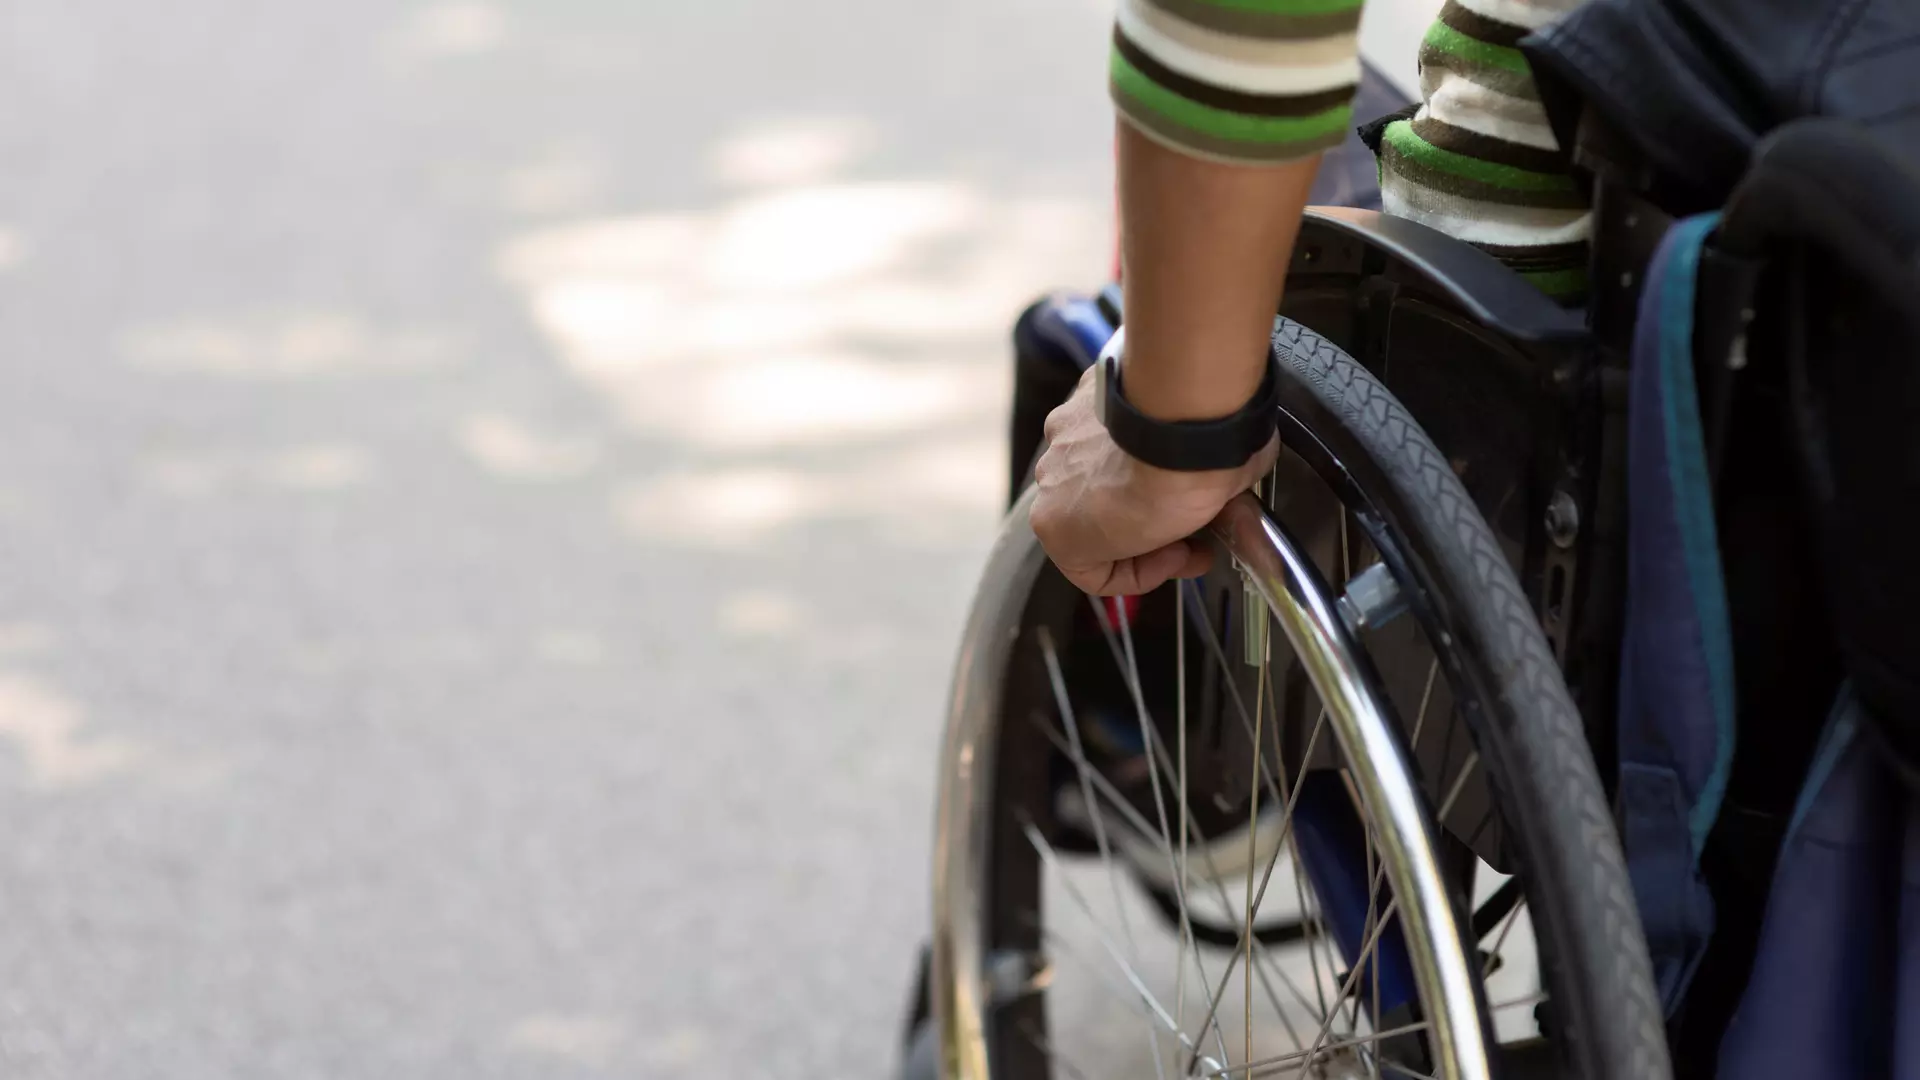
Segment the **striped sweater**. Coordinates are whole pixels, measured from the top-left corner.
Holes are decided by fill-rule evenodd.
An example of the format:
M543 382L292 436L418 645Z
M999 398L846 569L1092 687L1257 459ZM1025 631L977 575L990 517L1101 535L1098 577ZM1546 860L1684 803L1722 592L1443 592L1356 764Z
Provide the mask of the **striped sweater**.
M1419 51L1422 103L1414 117L1389 124L1380 145L1382 199L1386 212L1422 222L1486 249L1550 294L1570 300L1583 294L1590 214L1550 130L1529 69L1516 44L1523 36L1569 12L1580 0L1448 0ZM1121 115L1148 137L1195 156L1232 163L1267 164L1299 160L1338 144L1353 126L1351 100L1360 74L1357 33L1362 0L1120 0L1111 64L1111 91Z

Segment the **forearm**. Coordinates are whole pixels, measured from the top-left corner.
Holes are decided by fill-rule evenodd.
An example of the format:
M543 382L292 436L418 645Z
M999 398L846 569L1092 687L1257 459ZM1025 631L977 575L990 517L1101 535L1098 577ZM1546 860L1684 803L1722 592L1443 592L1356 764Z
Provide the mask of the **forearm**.
M1360 73L1356 34L1361 0L1119 0L1110 87L1120 114L1119 178L1128 334L1124 391L1135 408L1159 419L1205 419L1229 415L1247 404L1261 381L1271 322L1320 152L1340 142L1351 128L1351 98Z
M1134 408L1162 420L1209 419L1234 413L1254 395L1262 378L1270 333L1296 234L1319 157L1280 165L1220 164L1168 149L1123 121L1118 124L1118 164L1127 337L1125 391Z

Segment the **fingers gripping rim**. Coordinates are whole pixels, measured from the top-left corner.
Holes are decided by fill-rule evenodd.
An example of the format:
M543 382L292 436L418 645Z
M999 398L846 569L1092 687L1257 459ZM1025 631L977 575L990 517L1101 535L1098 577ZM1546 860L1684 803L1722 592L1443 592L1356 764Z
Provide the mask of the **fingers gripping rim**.
M1498 703L1488 731L1475 731L1484 755L1499 757L1511 804L1536 809L1514 826L1528 874L1552 901L1534 915L1540 933L1550 936L1559 972L1550 972L1560 1031L1590 1075L1653 1080L1670 1076L1663 1022L1621 850L1580 721L1555 661L1504 553L1447 460L1400 402L1373 375L1336 346L1291 320L1277 319L1272 340L1283 378L1296 387L1288 400L1326 411L1335 422L1308 423L1317 435L1343 435L1383 473L1408 518L1401 526L1426 538L1430 573L1444 580L1452 594L1476 599L1458 606L1460 625Z

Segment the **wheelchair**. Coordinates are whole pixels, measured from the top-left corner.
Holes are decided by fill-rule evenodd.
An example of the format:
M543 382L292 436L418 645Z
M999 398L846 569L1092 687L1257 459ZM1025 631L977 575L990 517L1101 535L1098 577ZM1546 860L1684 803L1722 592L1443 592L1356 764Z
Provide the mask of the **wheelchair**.
M1670 219L1632 189L1602 179L1596 190L1593 295L1589 311L1564 310L1480 251L1414 223L1356 209L1315 208L1301 230L1272 344L1282 372L1281 457L1268 481L1228 506L1208 530L1218 556L1209 576L1122 600L1089 600L1052 569L1026 523L1029 494L1016 499L990 556L961 642L941 754L933 884L934 934L910 1031L911 1074L986 1080L1097 1077L1660 1077L1671 1075L1668 1027L1615 823L1611 769L1625 574L1626 379L1640 274ZM1715 238L1748 291L1701 289L1698 355L1743 358L1754 276L1794 225L1767 193L1817 130L1781 138L1755 164ZM1702 364L1701 403L1714 468L1724 458L1737 362ZM1112 289L1050 326L1088 360L1124 314ZM1855 172L1900 188L1910 176L1867 149ZM1920 293L1907 267L1891 287Z

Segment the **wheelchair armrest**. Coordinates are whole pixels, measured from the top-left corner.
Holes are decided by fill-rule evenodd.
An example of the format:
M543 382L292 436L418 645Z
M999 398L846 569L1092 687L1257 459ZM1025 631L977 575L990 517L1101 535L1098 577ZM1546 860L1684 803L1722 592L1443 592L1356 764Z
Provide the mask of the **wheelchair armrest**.
M1576 343L1589 335L1584 310L1564 308L1514 272L1481 250L1419 223L1373 211L1339 207L1316 207L1308 209L1291 267L1291 272L1359 271L1371 252L1403 265L1485 327L1511 339L1534 343Z

